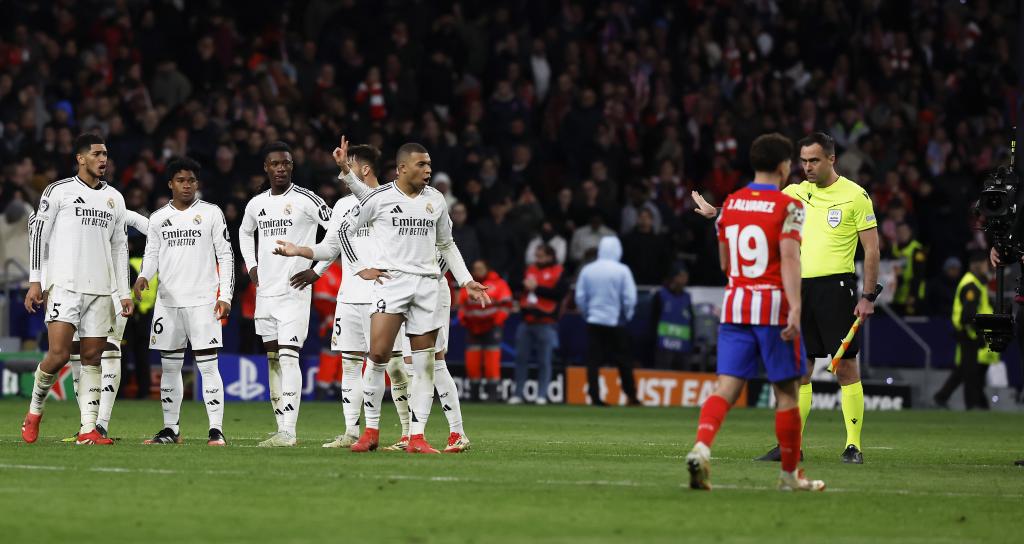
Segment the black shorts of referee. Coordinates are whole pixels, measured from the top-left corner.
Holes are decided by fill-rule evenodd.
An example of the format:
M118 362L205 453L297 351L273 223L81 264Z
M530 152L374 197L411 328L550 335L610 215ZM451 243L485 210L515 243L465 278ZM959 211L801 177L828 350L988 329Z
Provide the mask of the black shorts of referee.
M801 331L808 359L832 356L839 347L856 319L854 312L858 301L857 278L855 274L837 274L811 278L803 278L801 282ZM846 359L854 358L859 350L860 331L842 356Z

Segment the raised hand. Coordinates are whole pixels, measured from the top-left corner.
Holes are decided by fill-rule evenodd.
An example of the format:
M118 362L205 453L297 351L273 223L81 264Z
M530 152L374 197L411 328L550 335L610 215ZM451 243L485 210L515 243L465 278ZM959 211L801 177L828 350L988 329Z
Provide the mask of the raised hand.
M348 163L348 151L349 143L345 136L342 134L340 141L339 147L335 148L332 155L336 163L341 170L343 175L347 175L350 171L350 167Z
M706 218L711 219L715 218L718 214L718 210L704 199L700 193L692 190L691 195L697 207L694 211Z

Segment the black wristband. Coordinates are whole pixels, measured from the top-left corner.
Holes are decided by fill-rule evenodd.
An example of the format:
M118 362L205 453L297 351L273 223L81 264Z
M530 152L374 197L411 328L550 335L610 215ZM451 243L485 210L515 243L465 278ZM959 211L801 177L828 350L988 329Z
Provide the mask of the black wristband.
M877 298L876 294L872 292L873 293L863 293L861 297L873 303L875 302Z

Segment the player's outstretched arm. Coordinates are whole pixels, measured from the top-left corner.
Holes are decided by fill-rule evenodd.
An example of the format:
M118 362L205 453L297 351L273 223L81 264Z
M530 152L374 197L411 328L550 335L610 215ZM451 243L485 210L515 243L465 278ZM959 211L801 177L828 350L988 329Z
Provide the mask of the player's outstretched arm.
M291 242L284 240L276 240L277 248L276 246L273 251L274 254L288 257L304 257L308 259L312 259L314 253L312 248L305 246L299 246Z

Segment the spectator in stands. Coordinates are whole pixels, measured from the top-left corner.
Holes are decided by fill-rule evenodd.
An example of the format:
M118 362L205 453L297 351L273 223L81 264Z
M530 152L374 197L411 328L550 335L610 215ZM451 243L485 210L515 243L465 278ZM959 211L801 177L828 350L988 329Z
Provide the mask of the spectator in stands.
M550 221L545 221L542 225L537 235L527 244L525 265L529 266L535 264L535 259L538 254L537 250L539 247L547 245L554 251L555 262L560 265L565 263L568 246L565 239L556 231L553 225Z
M24 192L18 192L10 203L6 207L0 220L0 240L4 240L0 247L0 285L7 281L18 279L27 279L29 267L29 243L28 220L34 211L31 205L25 201ZM9 260L17 266L7 266Z
M642 285L659 285L667 275L671 256L667 250L666 238L655 231L654 224L655 219L652 211L644 207L639 212L635 229L622 239L625 247L622 261L633 271L635 280Z
M487 286L492 303L483 307L469 303L467 291L461 289L458 301L458 320L467 330L466 349L465 356L467 375L470 380L470 399L497 402L499 398L498 385L501 381L501 348L504 324L511 308L512 296L509 286L484 260L478 260L472 263L472 273L475 280Z
M654 361L655 368L681 370L687 367L688 360L694 349L693 339L694 323L691 295L685 290L690 276L684 267L680 267L658 291L652 299L652 324L654 329L656 342Z
M576 229L573 234L569 251L569 260L575 266L579 266L583 260L587 251L598 247L599 242L606 237L615 237L616 235L614 231L606 226L602 213L594 213L589 218L589 222L585 225Z
M647 210L651 216L651 226L654 233L662 233L662 224L661 213L657 206L650 198L650 193L646 185L642 183L633 183L627 190L629 199L627 203L622 209L620 223L620 234L625 237L632 232L638 221L638 216L642 210Z
M588 344L587 353L589 397L592 405L603 406L607 404L601 397L599 370L609 362L618 367L623 392L629 405L639 405L633 373L632 355L629 351L626 324L632 319L637 299L636 285L629 268L619 262L622 252L621 242L614 235L600 239L596 260L584 266L579 274L575 290L575 301L587 325ZM615 404L617 399L607 399Z
M474 226L467 223L468 217L467 207L463 203L459 202L452 207L450 215L453 223L452 230L453 238L463 257L466 262L475 262L481 258L481 250L479 238L476 230Z
M489 205L489 216L476 223L476 229L479 239L487 243L482 243L480 248L483 259L488 263L489 269L493 269L500 277L517 277L521 276L520 259L522 248L522 237L517 224L509 220L508 215L513 205L507 193L499 191L493 191Z
M926 289L927 295L926 299L928 315L933 316L945 316L950 315L953 305L953 301L957 286L962 275L962 266L960 260L955 257L950 257L943 263L942 274L929 280Z
M552 355L558 344L557 322L560 303L567 293L569 283L564 276L562 266L556 259L556 252L550 245L542 244L536 247L534 261L526 270L520 304L523 319L516 333L516 352L515 391L508 404L518 404L524 401L524 389L531 361L536 361L538 370L537 404L547 404L552 370Z

